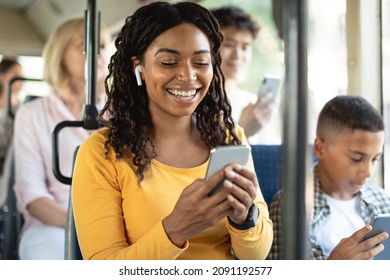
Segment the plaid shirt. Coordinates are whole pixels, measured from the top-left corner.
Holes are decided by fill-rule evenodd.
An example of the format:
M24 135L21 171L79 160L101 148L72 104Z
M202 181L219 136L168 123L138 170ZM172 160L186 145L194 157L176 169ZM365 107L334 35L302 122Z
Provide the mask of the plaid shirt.
M390 197L382 188L366 185L359 192L359 202L360 214L363 220L366 224L370 223L373 216L377 214L390 213ZM282 227L282 193L280 190L272 200L269 213L270 214L270 218L273 222L274 240L269 254L267 259L274 260L282 259L282 235L281 231ZM330 209L325 197L325 193L322 190L314 168L314 207L311 222L311 229L312 229L323 223L330 213ZM310 241L309 247L311 248L311 259L316 259L320 260L326 258L321 246L309 237Z

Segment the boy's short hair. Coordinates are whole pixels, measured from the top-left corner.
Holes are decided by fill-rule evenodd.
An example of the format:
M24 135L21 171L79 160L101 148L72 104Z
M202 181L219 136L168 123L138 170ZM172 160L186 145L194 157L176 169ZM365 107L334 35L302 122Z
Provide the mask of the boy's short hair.
M249 31L255 40L260 30L260 25L254 20L251 17L248 13L241 9L237 7L231 6L226 6L228 7L223 7L210 10L212 14L216 17L221 28L234 27L242 31Z
M382 117L374 107L370 103L360 96L342 95L334 98L327 102L321 111L319 115L317 126L317 136L324 137L329 131L342 133L346 130L352 131L359 129L370 132L379 132L384 130L384 125Z

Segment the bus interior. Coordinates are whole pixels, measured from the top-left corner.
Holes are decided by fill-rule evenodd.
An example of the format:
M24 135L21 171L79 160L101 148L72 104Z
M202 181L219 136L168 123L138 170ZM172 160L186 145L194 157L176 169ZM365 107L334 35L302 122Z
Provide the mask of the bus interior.
M337 95L358 95L364 97L383 115L385 123L385 134L389 135L390 80L385 78L390 72L390 0L332 0L326 1L308 0L193 0L207 8L212 8L224 5L238 5L249 12L261 23L261 32L254 45L254 58L247 76L240 84L249 91L257 92L265 74L272 73L283 77L282 89L276 100L282 133L281 143L254 146L252 150L260 186L269 185L262 190L269 203L275 191L283 188L286 193L284 202L288 233L285 237L284 247L285 259L308 259L305 238L312 206L312 185L311 168L313 160L311 148L314 139L316 122L319 111L328 100ZM23 100L28 96L44 96L50 93L50 88L42 79L43 66L42 51L44 44L55 28L67 19L85 14L89 2L85 0L0 0L0 57L15 57L22 65L27 79L19 99ZM12 191L12 158L8 158L10 162L0 187L0 259L17 259L17 235L20 231L21 217L17 212ZM114 54L114 41L127 16L131 15L136 9L151 2L150 0L99 0L97 6L102 21L111 35L109 53ZM386 137L383 156L371 181L390 193L390 172L386 165L390 163L389 144L390 138ZM81 257L69 248L68 259ZM70 243L76 242L72 234Z

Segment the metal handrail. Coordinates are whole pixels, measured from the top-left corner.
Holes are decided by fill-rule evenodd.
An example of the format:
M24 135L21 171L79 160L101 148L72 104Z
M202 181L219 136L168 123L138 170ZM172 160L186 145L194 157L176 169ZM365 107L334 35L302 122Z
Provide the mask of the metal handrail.
M53 131L52 137L53 143L53 172L56 178L61 182L70 185L72 181L71 177L64 176L61 172L60 168L59 149L59 132L66 127L81 127L88 130L97 129L101 126L98 117L98 111L96 107L97 75L97 59L99 50L100 18L100 14L97 10L96 0L88 0L87 9L85 12L85 41L86 63L86 70L87 75L86 80L86 86L87 90L86 95L86 101L84 105L82 121L65 121L58 124Z
M7 93L7 113L13 120L15 116L15 115L12 109L11 99L12 93L12 85L17 81L24 81L39 82L43 82L43 80L39 79L30 78L20 77L15 77L9 81Z

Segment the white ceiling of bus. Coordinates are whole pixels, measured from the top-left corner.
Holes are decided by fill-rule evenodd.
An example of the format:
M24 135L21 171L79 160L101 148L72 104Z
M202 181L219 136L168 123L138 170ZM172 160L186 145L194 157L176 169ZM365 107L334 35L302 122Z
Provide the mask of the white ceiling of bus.
M30 3L37 2L34 0L1 0L0 3L0 8L20 9L23 9L28 6L32 4Z
M83 16L87 6L87 0L0 0L0 54L9 55L40 55L44 44L49 35L59 24L68 19L77 16ZM110 31L117 32L123 24L126 17L131 14L140 6L154 1L152 0L97 0L97 6L100 11L103 22L107 25Z

